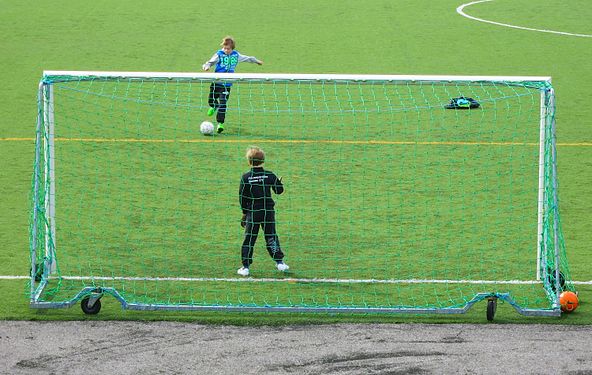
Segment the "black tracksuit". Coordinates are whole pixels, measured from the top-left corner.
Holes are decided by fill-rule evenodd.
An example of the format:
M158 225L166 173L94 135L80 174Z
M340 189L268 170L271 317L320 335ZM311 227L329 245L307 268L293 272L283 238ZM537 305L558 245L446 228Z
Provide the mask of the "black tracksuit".
M275 203L271 196L271 191L279 195L285 190L279 178L272 171L266 171L261 167L253 167L250 171L244 174L241 179L239 191L239 196L242 212L246 215L245 236L241 251L243 267L248 268L252 261L254 247L258 234L260 226L263 227L266 243L267 250L272 258L277 262L281 262L284 257L275 228L275 214L274 207Z

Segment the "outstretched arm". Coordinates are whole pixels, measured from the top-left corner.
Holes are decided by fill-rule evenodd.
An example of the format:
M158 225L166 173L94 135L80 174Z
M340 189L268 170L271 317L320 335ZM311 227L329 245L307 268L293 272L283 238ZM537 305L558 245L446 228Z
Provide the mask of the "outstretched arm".
M262 65L264 63L256 58L257 57L243 55L239 53L239 56L238 61L241 62L245 62L254 63L258 65Z
M216 64L219 60L217 53L215 53L209 60L202 65L202 69L205 71L208 71L212 65Z

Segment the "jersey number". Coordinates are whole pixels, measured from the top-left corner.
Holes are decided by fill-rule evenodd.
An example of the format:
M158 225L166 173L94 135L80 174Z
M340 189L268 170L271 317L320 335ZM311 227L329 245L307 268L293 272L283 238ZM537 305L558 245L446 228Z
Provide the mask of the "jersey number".
M228 57L230 56L223 56L221 59L221 65L226 67L229 68L232 66L236 65L238 61L238 58L234 56Z

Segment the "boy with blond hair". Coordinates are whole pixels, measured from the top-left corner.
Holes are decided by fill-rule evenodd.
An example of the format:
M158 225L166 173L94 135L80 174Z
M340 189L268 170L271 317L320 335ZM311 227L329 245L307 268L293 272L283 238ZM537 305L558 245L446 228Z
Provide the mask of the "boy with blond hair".
M260 147L252 146L247 149L246 156L251 170L242 175L239 190L239 199L243 215L240 223L245 229L245 237L241 249L242 267L236 272L240 275L249 276L249 268L252 262L253 252L260 227L263 227L267 250L269 254L276 263L276 268L280 271L287 271L290 267L283 262L284 255L281 249L275 226L275 203L272 197L271 191L279 195L283 193L284 189L281 178L277 177L273 172L264 169L265 153Z
M214 63L215 65L215 73L233 73L239 62L245 62L254 63L262 66L263 62L254 57L240 54L235 48L235 42L232 37L227 36L222 39L221 48L208 61L203 64L202 69L207 72ZM217 123L217 133L222 133L224 130L224 126L227 104L232 84L228 82L222 83L213 82L210 86L208 101L210 108L207 113L210 117L217 111L216 119Z

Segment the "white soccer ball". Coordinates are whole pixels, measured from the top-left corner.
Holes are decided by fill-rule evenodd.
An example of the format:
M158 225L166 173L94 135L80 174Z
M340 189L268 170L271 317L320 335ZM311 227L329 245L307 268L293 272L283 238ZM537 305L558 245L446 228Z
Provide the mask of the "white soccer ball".
M205 121L201 123L200 128L200 132L204 135L212 135L214 132L214 126L211 122L207 121Z

